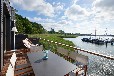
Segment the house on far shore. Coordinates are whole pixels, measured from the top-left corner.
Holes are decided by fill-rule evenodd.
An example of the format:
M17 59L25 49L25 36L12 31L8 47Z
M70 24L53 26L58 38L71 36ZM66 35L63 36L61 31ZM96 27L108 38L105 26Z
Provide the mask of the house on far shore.
M10 6L10 4L9 0L1 0L0 3L1 4L0 9L1 7L0 12L1 10L0 15L0 36L1 34L0 41L0 59L1 57L0 64L0 71L4 65L4 54L5 52L10 50L13 49L13 44L14 46L13 42L14 44L13 40L14 42L14 34L12 30L11 32L12 29L15 25L14 20L15 22L15 9L14 8Z

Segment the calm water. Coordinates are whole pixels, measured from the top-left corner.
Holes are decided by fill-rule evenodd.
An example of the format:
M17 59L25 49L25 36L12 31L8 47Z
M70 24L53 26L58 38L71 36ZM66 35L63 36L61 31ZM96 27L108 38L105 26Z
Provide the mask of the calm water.
M89 57L88 70L88 76L114 76L114 60L109 60L105 58L100 57L85 53L81 52L79 53L81 53L88 56ZM80 36L76 38L66 38L64 39L69 40L73 42L76 46L76 47L87 50L98 53L110 56L113 56L114 58L114 46L109 43L108 44L106 48L106 45L98 45L90 43L84 42L81 41L82 38L88 38L91 36ZM106 37L104 37L102 35L102 38L106 39L104 38L108 38ZM110 38L111 40L112 37L107 37Z

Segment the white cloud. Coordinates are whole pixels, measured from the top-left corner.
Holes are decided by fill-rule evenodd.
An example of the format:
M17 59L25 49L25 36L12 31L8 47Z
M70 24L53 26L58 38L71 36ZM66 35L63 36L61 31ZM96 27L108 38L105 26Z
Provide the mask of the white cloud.
M106 20L114 19L114 0L97 0L95 1L94 1L92 5L93 5L93 9L95 12L97 18L108 19Z
M41 18L33 17L35 18L26 17L31 21L36 22L40 20L41 20Z
M67 24L67 21L65 20L63 20L57 23L62 24L64 25Z
M42 24L43 27L49 31L52 27L55 31L62 30L67 32L65 28L66 28L66 24L68 28L69 25L69 28L71 24L72 26L72 22L71 21L63 20L57 22L51 19L45 18L47 19L44 19L36 17L33 18L27 17L30 21L36 22ZM72 27L71 26L71 28L72 28Z
M78 3L76 2L80 0L72 0L73 4L74 4Z
M51 28L55 29L55 31L57 31L63 29L64 24L61 22L56 22L52 19L47 19L49 18L44 19L36 17L33 18L27 17L30 21L36 22L42 24L42 25L45 29L49 31ZM64 21L63 20L63 22L64 22ZM61 25L61 23L62 23L62 24Z
M71 25L72 23L72 21L68 20L62 20L58 22L58 24L65 25Z
M40 23L44 26L45 30L46 28L49 32L52 27L55 31L62 30L63 30L64 27L65 26L57 23L53 23L49 22L51 23Z
M71 7L67 8L65 12L65 16L69 17L67 18L73 20L77 20L84 19L84 17L89 16L89 12L84 8L80 7L79 5L73 4Z
M31 21L41 23L49 23L49 22L53 23L56 22L52 19L48 19L50 18L43 19L39 17L40 18L36 17L32 17L34 18L26 17Z
M57 5L55 8L55 10L60 11L58 10L63 10L63 7L65 6L61 5Z
M61 18L59 19L63 20L67 18L66 16L61 16Z
M53 2L54 12L55 10L56 16L59 15L60 15L60 13L64 11L64 8L65 4L63 3L58 2L58 3Z
M30 11L35 11L39 14L42 14L46 16L53 17L55 12L54 11L54 7L49 3L43 0L11 0L11 3L19 7L20 7L25 10Z

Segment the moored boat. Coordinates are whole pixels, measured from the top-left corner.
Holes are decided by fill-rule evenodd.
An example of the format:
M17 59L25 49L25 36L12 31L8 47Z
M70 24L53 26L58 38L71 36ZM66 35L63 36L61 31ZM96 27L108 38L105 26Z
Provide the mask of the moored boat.
M84 39L80 39L84 42L88 42L93 43L100 45L102 45L106 42L104 40L96 39L86 38L82 38Z

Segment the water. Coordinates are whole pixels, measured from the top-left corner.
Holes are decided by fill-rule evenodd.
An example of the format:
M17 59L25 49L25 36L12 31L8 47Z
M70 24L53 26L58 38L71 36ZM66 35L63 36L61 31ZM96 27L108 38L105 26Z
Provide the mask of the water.
M88 76L114 76L114 60L111 60L104 58L89 54L83 52L79 52L81 53L88 56L89 57L88 66ZM88 38L91 36L80 36L76 38L66 38L64 39L69 40L73 42L76 46L77 47L82 49L87 50L98 53L103 54L105 55L114 57L114 46L109 43L108 44L106 48L106 45L98 45L94 44L81 41L82 38ZM111 38L110 39L113 37L108 37L102 36L103 39ZM98 36L97 38L99 38Z

